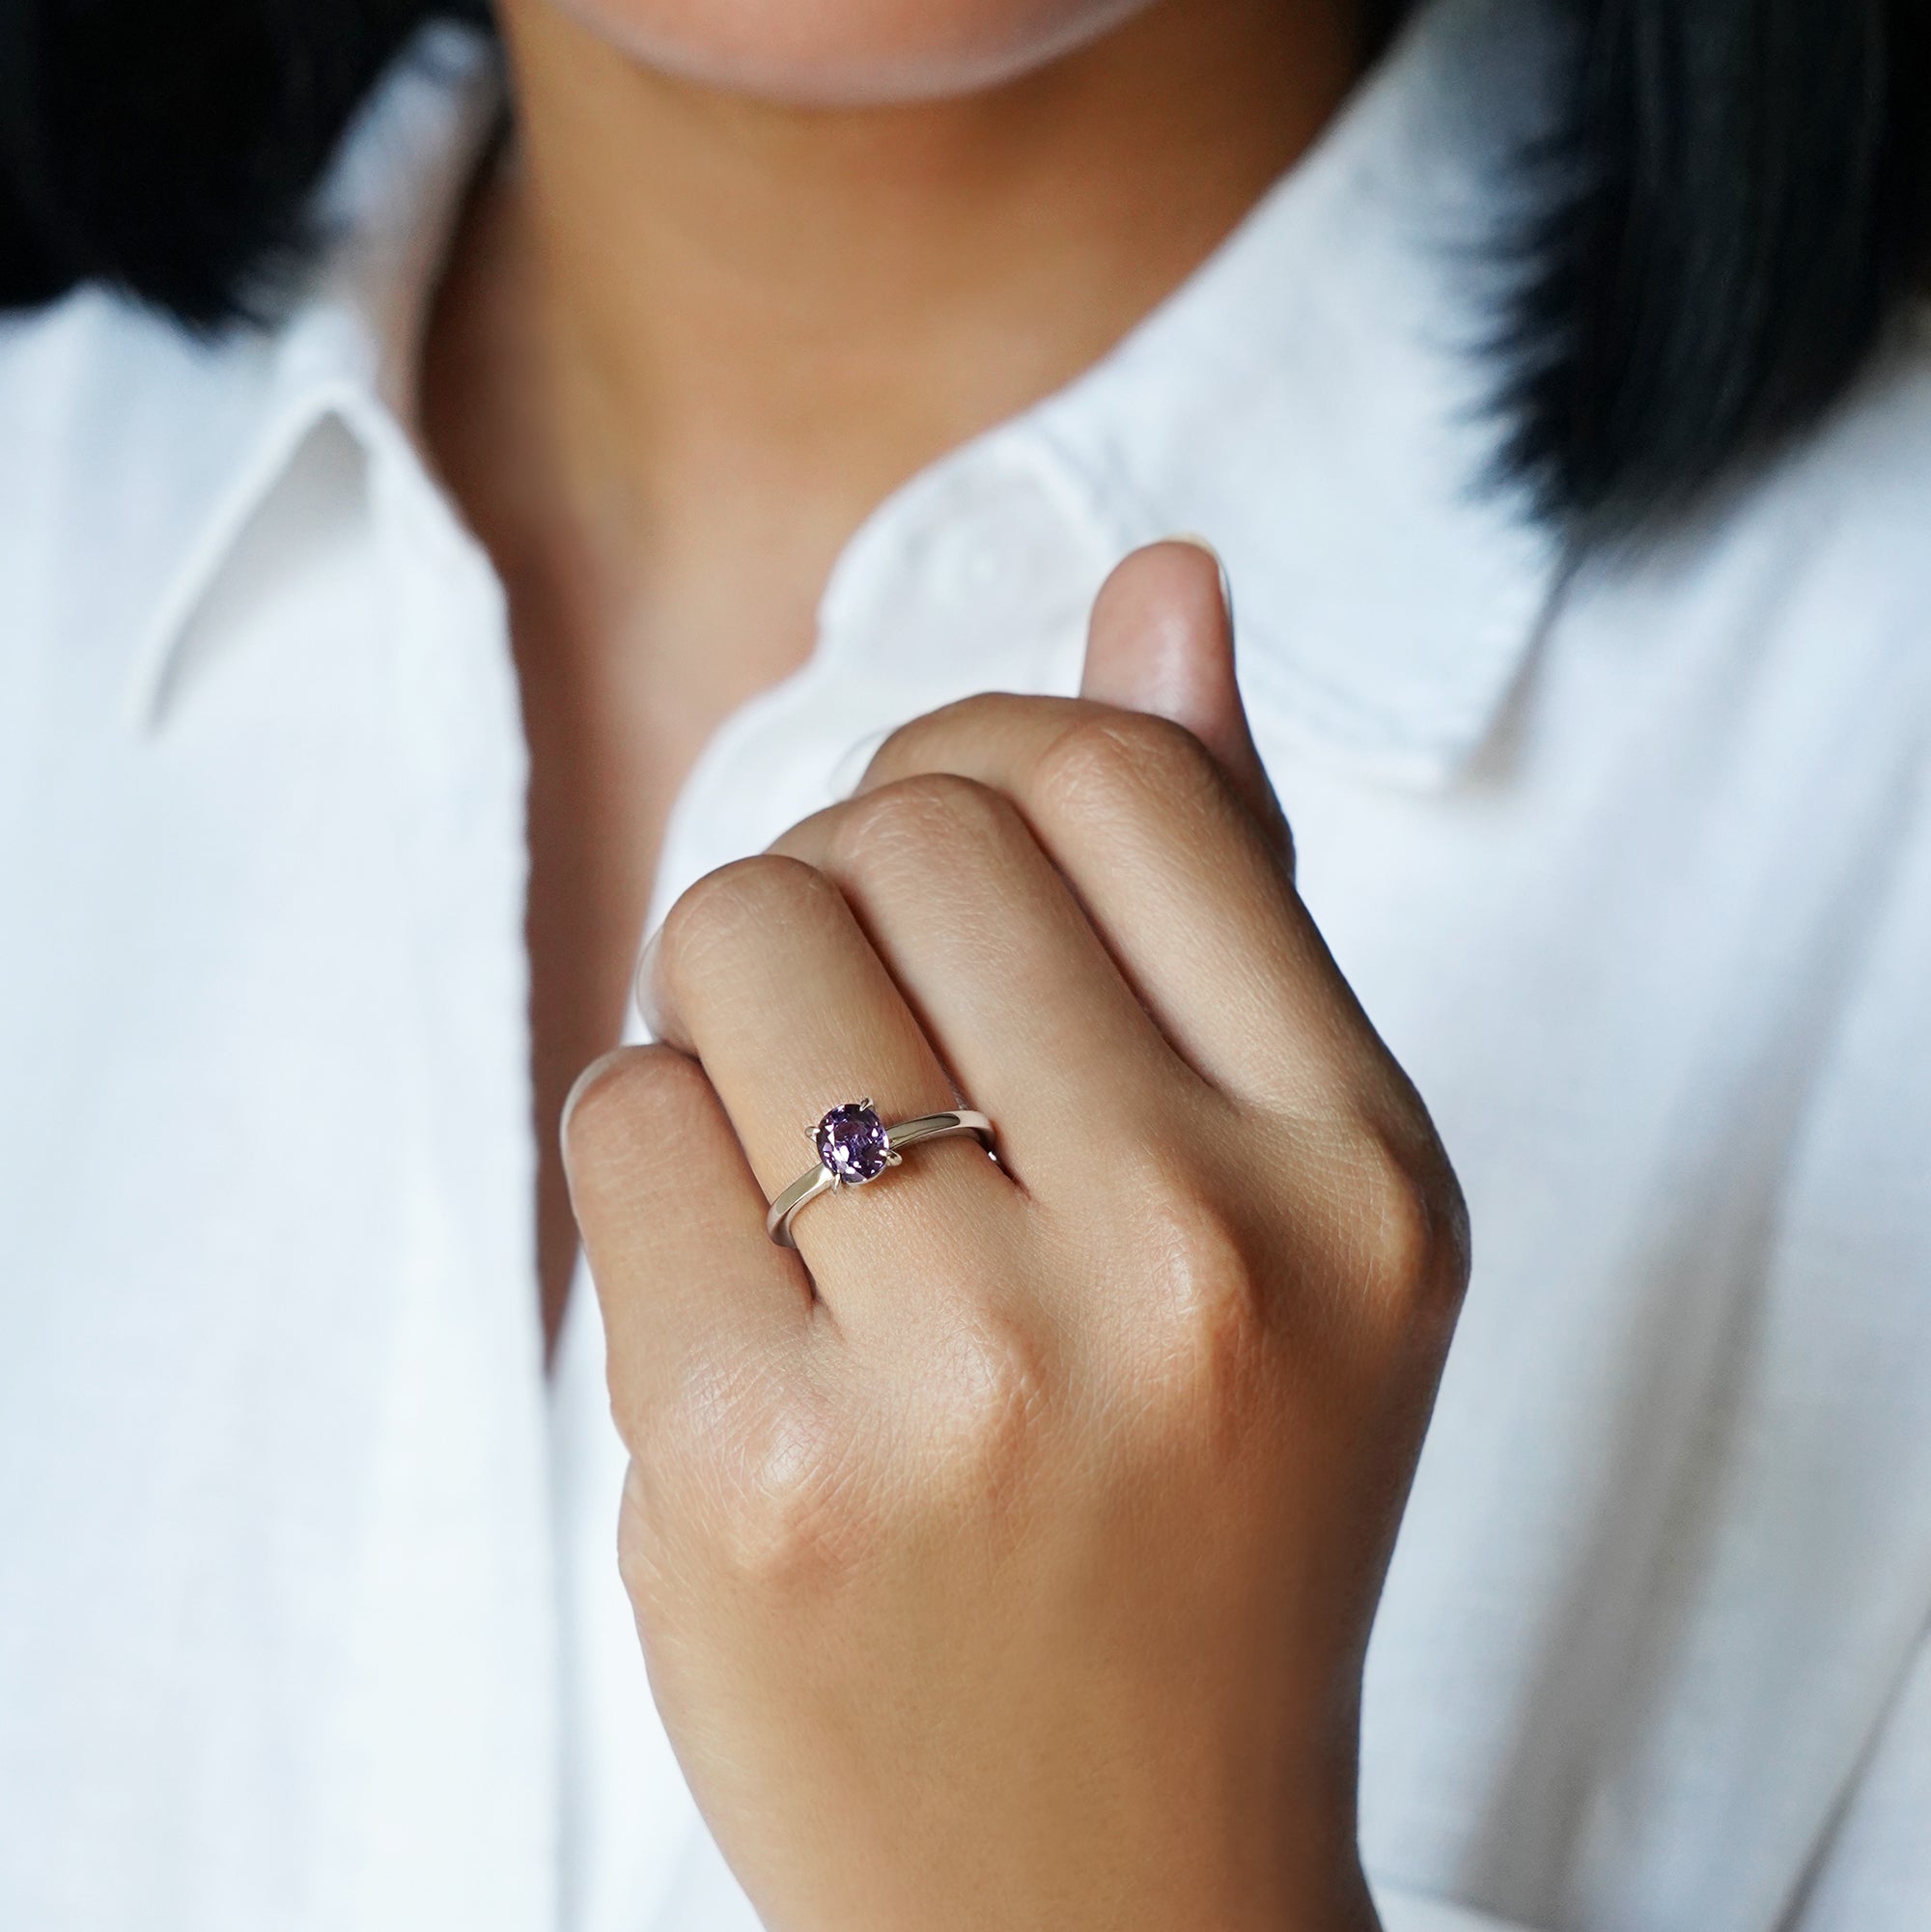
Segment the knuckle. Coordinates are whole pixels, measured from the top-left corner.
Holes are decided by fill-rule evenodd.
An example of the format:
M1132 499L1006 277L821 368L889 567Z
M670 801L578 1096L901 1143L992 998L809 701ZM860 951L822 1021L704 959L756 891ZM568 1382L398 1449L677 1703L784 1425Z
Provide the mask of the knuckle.
M1114 1276L1118 1326L1141 1386L1186 1390L1199 1380L1221 1384L1263 1343L1273 1313L1265 1245L1270 1218L1262 1206L1245 1202L1239 1177L1227 1165L1202 1115L1172 1120L1161 1134L1122 1135L1106 1149L1105 1198L1114 1252L1132 1257L1132 1266ZM1116 1290L1130 1280L1133 1288L1124 1298Z
M720 1550L734 1576L761 1590L790 1590L851 1570L869 1541L874 1513L869 1504L869 1485L860 1477L857 1457L827 1440L826 1433L793 1414L789 1427L773 1428L735 1470L736 1480L727 1485L717 1531Z
M617 1552L619 1578L634 1610L647 1615L662 1593L665 1575L662 1541L649 1485L638 1464L632 1461L624 1482L618 1526Z
M659 939L658 969L673 987L701 974L719 954L762 938L773 928L817 916L835 896L835 888L813 867L796 858L767 854L739 860L707 874L682 893L664 921Z
M824 1402L752 1366L727 1381L713 1376L690 1386L659 1416L636 1464L648 1473L636 1485L656 1543L670 1541L700 1554L705 1567L758 1592L790 1589L850 1565L869 1534L869 1513L861 1458Z
M1005 839L1018 820L1012 807L988 787L960 775L933 772L896 780L859 798L847 808L832 842L832 860L837 871L860 876L910 866L928 867L963 846L984 846Z
M1152 1258L1162 1318L1148 1330L1161 1357L1152 1366L1151 1384L1178 1394L1213 1418L1236 1412L1238 1395L1260 1370L1268 1329L1263 1281L1250 1241L1236 1219L1205 1193L1168 1185L1148 1191L1135 1234L1142 1253Z
M623 1049L594 1063L580 1078L566 1106L563 1136L572 1166L578 1172L605 1158L628 1159L642 1138L657 1135L666 1121L694 1117L694 1110L711 1105L707 1081L700 1068L683 1055L658 1045Z
M1214 791L1218 779L1211 755L1194 736L1177 723L1151 714L1096 708L1081 714L1043 754L1036 778L1043 801L1075 814L1114 817L1152 797L1167 810Z
M1459 1186L1432 1133L1418 1137L1367 1127L1352 1136L1346 1160L1349 1270L1369 1308L1383 1311L1404 1327L1431 1316L1453 1317L1467 1284L1469 1269L1468 1218Z
M1010 1502L1036 1464L1055 1373L1042 1339L1012 1320L981 1311L953 1330L936 1368L938 1394L928 1409L934 1452L947 1475L946 1489L979 1501Z
M899 725L886 735L868 762L866 776L875 786L895 781L897 776L922 769L927 761L925 748L951 718L952 707L921 715Z
M868 764L868 776L885 782L928 769L938 756L938 746L996 727L1014 706L1033 702L1008 693L985 692L962 698L900 725L885 738Z

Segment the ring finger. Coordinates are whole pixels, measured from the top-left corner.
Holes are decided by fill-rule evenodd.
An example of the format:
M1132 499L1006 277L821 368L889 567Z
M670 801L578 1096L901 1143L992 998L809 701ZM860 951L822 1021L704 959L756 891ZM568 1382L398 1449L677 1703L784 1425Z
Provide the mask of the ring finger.
M795 859L769 855L729 866L697 882L673 908L640 974L639 999L658 1038L696 1056L722 1100L762 1189L771 1198L815 1163L811 1129L834 1105L869 1100L886 1124L952 1107L960 1103L941 1061L838 889L823 873ZM794 1232L823 1300L842 1318L910 1283L983 1278L989 1250L1019 1239L1023 1200L974 1139L923 1144L883 1183L806 1207Z

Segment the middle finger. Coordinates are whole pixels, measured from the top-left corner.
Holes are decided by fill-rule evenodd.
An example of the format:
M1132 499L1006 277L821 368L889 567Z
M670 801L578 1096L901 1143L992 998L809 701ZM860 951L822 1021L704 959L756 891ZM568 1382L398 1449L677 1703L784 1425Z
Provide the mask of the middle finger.
M815 865L835 881L970 1105L985 1108L999 1125L1001 1159L1023 1186L1043 1202L1086 1192L1137 1126L1209 1094L1175 1054L1102 943L1073 893L1010 801L983 785L948 774L928 774L900 781L816 815L791 829L773 849Z

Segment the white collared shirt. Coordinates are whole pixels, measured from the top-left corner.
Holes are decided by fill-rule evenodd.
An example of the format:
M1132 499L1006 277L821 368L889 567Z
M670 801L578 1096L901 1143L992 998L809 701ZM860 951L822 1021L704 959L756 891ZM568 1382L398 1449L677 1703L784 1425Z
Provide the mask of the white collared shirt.
M1491 454L1465 271L1544 56L1523 0L1445 0L1211 264L1079 382L934 467L877 512L835 570L810 664L724 725L672 818L656 903L835 797L876 732L974 688L1073 689L1090 596L1127 547L1180 528L1208 532L1230 563L1253 724L1296 827L1304 892L1344 969L1432 1106L1471 1199L1477 1270L1369 1659L1363 1838L1391 1932L1501 1923L1559 1932L1926 1932L1931 1896L1931 353L1905 347L1806 445L1655 554L1569 575L1518 505L1474 487ZM361 119L326 191L339 243L299 312L274 332L199 343L99 291L0 327L0 1924L91 1932L725 1932L753 1922L697 1819L649 1699L610 1551L621 1457L603 1408L594 1301L581 1292L548 1385L538 1333L524 938L523 742L499 582L425 466L411 433L418 322L494 96L478 49L447 33L420 42Z

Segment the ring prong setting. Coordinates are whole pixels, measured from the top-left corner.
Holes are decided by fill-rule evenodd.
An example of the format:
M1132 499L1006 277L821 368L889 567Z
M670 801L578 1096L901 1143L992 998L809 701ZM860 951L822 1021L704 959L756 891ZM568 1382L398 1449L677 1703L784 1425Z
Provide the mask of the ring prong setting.
M780 1246L797 1248L791 1233L791 1220L804 1204L822 1194L840 1192L863 1186L903 1163L906 1150L924 1142L960 1134L975 1135L996 1162L993 1125L984 1114L961 1107L886 1126L869 1101L844 1104L829 1110L810 1133L818 1158L814 1166L770 1202L766 1218L767 1235ZM894 1143L903 1134L905 1147Z
M822 1166L830 1174L833 1186L863 1186L879 1178L892 1162L888 1133L869 1100L834 1106L822 1118L813 1132L813 1141Z

